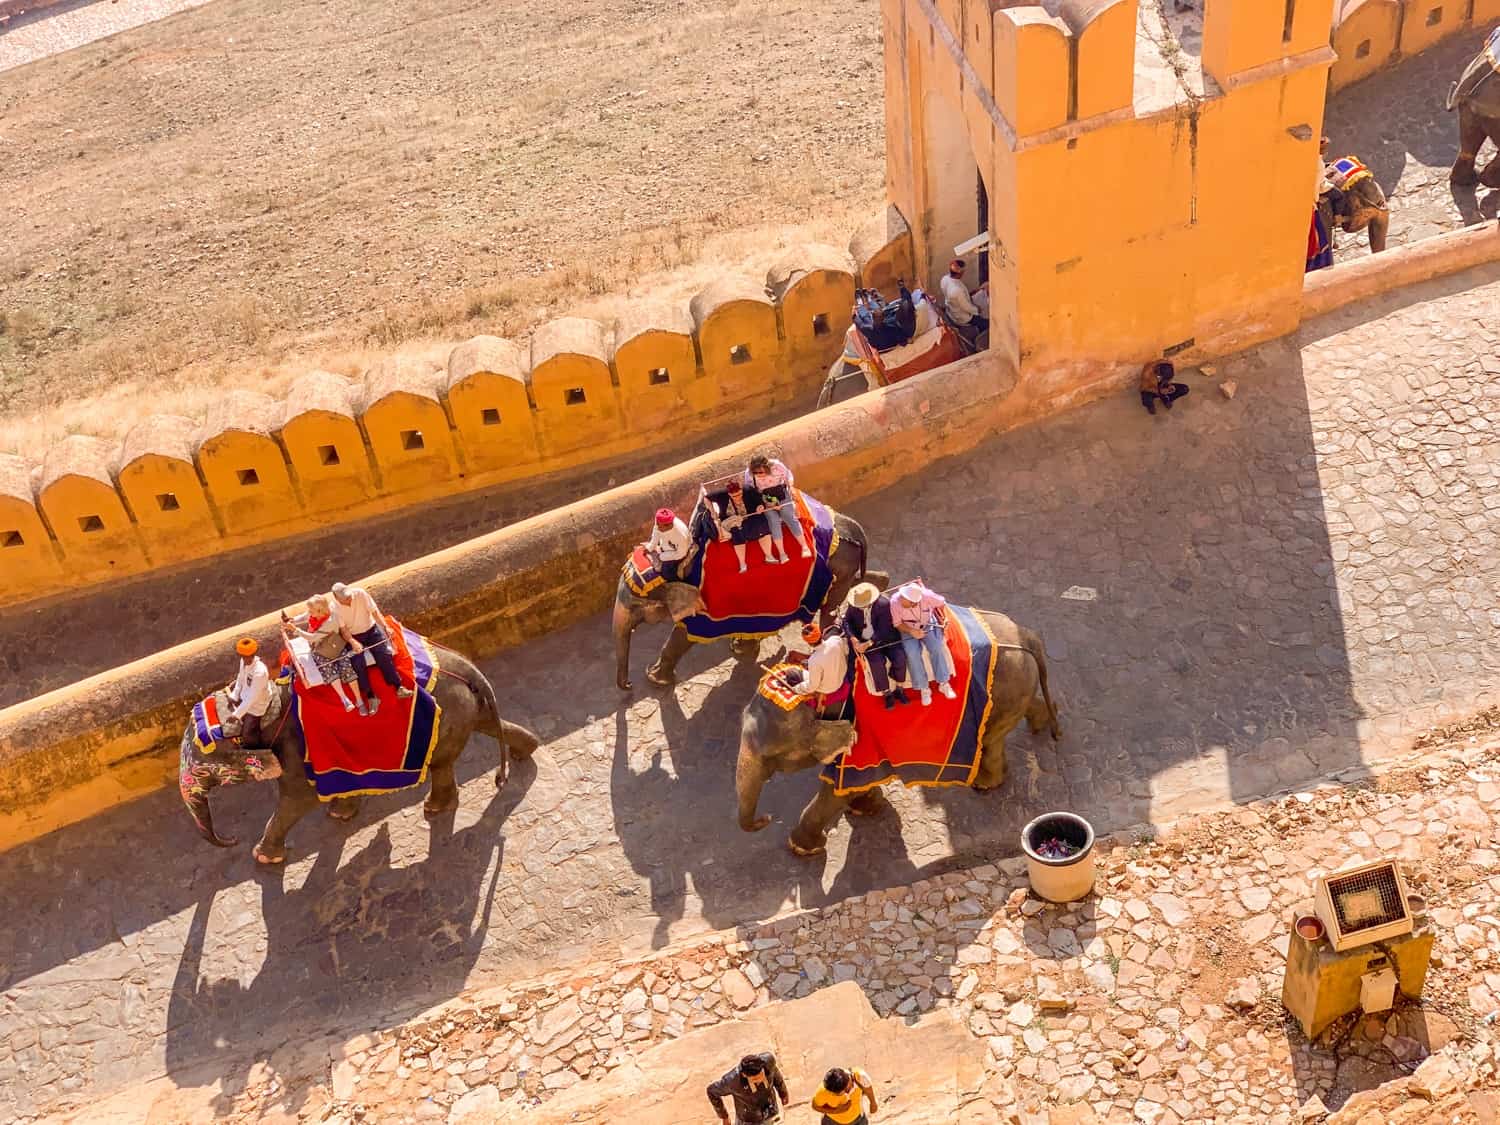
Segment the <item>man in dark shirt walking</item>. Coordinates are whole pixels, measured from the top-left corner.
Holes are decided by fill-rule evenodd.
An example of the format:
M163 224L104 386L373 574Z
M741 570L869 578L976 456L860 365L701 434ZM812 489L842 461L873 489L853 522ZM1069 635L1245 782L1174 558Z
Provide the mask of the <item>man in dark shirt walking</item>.
M790 1100L786 1085L772 1052L747 1055L741 1059L737 1067L706 1088L708 1099L722 1122L729 1125L730 1120L723 1098L731 1098L735 1109L734 1125L768 1125L782 1120L782 1107Z

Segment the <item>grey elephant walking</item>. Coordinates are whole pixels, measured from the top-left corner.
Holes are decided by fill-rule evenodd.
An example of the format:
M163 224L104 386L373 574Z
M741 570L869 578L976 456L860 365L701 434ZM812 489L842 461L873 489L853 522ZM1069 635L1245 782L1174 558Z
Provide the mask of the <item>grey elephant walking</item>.
M672 628L655 662L647 671L647 679L656 686L667 687L674 682L677 663L694 645L681 621L704 610L698 587L684 582L666 582L642 596L632 590L623 573L618 583L612 623L617 669L617 686L624 692L634 687L629 675L630 647L633 632L643 624L671 623ZM856 520L830 509L837 541L827 560L833 577L820 614L826 626L855 583L867 580L884 585L889 576L867 568L868 535ZM734 641L733 646L737 654L754 650L754 641Z
M739 826L746 831L758 831L769 825L770 816L756 815L761 791L773 775L820 767L834 762L854 744L854 721L819 718L815 707L800 705L788 710L756 692L744 709L736 771ZM1062 736L1057 711L1050 694L1045 648L1041 636L999 613L975 609L970 611L985 624L997 647L988 685L991 702L990 719L982 734L979 765L971 785L978 790L992 790L1003 784L1007 771L1005 738L1024 718L1032 732L1048 731L1054 741ZM833 785L821 780L789 838L790 849L798 855L812 855L824 850L828 830L845 811L861 816L877 812L883 801L878 788L858 794L840 795Z
M321 803L304 769L305 743L295 722L271 723L264 736L271 739L270 749L246 751L231 742L220 742L208 754L197 747L191 722L183 732L180 754L179 788L185 804L201 836L218 847L232 847L239 840L221 836L215 831L209 799L214 789L251 780L278 778L279 802L253 852L260 864L279 864L285 860L287 833L309 812ZM454 767L475 731L494 737L502 753L495 777L497 788L505 785L511 759L528 759L540 744L537 736L526 728L501 719L493 687L477 666L459 654L432 644L442 670L430 691L442 711L438 739L429 759L430 790L423 811L431 817L455 808L459 799ZM341 798L328 804L330 817L351 820L359 808L359 798ZM274 714L285 715L290 704L291 686L281 684Z

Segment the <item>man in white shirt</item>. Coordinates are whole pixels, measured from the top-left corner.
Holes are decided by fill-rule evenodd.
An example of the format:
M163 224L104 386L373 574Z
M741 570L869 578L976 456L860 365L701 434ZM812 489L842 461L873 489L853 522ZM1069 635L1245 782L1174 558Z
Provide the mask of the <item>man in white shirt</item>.
M940 288L947 313L955 325L964 330L966 338L973 340L989 328L987 283L981 286L979 291L984 307L980 307L962 279L966 266L964 260L956 258L950 262L949 273L941 279Z
M824 635L817 623L813 621L802 630L803 640L813 646L802 681L793 687L797 693L824 696L838 692L845 685L849 660L847 643L842 633L835 628Z
M368 700L369 713L373 715L378 710L380 699L371 689L368 666L362 654L368 650L388 684L395 689L397 698L409 698L413 693L411 688L402 684L394 660L391 642L384 625L384 618L372 596L362 588L338 582L333 584L331 594L334 614L348 635L354 656L354 668L363 697Z
M679 564L687 556L691 543L690 535L686 526L670 508L662 508L656 512L652 534L644 547L657 569L667 581L679 581Z
M240 721L240 745L246 749L263 748L262 718L271 704L271 690L268 670L257 654L259 644L254 638L242 637L236 643L235 650L240 659L240 666L234 683L227 687L229 699L235 706L229 717Z

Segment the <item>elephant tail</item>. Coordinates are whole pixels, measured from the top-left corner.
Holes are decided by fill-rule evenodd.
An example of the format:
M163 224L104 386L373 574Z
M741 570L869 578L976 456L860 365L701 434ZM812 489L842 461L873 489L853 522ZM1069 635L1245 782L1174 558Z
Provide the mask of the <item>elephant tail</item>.
M1060 739L1061 733L1057 709L1049 690L1047 661L1044 645L1039 635L1029 630L1022 630L1024 648L1032 657L1037 667L1039 689L1048 710L1049 724L1049 733L1054 741Z

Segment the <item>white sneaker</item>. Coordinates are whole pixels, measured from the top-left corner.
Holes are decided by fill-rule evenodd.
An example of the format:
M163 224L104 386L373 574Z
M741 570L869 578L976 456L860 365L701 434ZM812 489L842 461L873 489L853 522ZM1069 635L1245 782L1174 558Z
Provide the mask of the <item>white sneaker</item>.
M809 546L803 546L801 553L803 558L808 558L812 557L814 553Z
M923 688L920 693L922 706L930 706L932 701L932 696L930 688Z
M356 708L354 704L345 698L344 700L341 700L344 709L346 713L354 712Z
M945 698L952 699L958 698L949 683L946 681L939 686L939 691Z
M739 567L739 573L743 574L747 572L748 568L747 564L741 563Z

